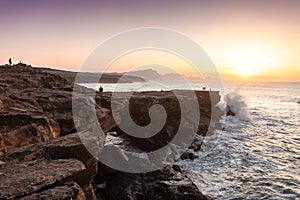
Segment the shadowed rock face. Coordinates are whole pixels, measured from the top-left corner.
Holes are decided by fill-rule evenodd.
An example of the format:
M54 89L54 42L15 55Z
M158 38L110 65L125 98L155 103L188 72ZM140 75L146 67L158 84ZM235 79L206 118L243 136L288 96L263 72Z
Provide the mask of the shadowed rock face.
M128 104L129 108L122 102L124 96L129 95L128 93L122 92L113 94L121 101L119 102L112 102L120 105L120 119L123 120L128 117L124 111L125 109L129 109L130 115L130 116L135 123L140 126L145 126L150 123L149 110L153 105L158 104L164 107L167 115L167 119L165 124L161 130L154 136L147 138L139 138L133 137L122 130L118 126L113 128L114 131L128 139L132 145L137 147L142 150L147 151L152 151L161 148L170 142L177 133L180 125L183 124L183 130L186 131L186 137L192 137L196 134L204 136L211 131L220 118L222 112L214 106L219 102L220 98L218 92L200 91L195 91L194 96L197 98L193 100L190 94L191 91L176 91L176 93L180 95L175 96L174 91L165 91L163 92L136 92L131 96ZM99 104L103 107L110 109L111 103L111 93L102 93L101 96L97 96ZM195 109L198 109L200 116L199 121L193 123L195 117L193 114ZM132 130L129 123L127 129ZM138 134L142 135L145 133L141 132ZM199 105L194 105L196 101ZM197 127L193 127L196 123Z
M105 187L97 190L97 196L101 199L115 199L138 200L167 199L170 200L210 200L212 199L202 194L194 184L186 176L181 173L174 171L171 167L167 166L164 169L149 173L139 174L132 174L121 172L115 172L105 179L103 180Z

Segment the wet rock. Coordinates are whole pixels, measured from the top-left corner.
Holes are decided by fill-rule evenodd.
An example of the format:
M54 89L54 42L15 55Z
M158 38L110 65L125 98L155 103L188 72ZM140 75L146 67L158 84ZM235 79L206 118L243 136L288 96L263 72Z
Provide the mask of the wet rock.
M98 198L107 199L129 199L133 200L156 199L164 199L177 200L181 199L194 200L205 200L210 199L201 193L195 185L186 176L181 173L174 171L171 167L167 167L162 170L157 171L149 173L139 174L133 174L121 172L115 172L105 179L106 187L101 189L97 190L97 194Z
M196 152L200 150L203 143L203 141L199 139L194 139L193 143L190 145L189 149L194 149L192 150Z
M184 160L188 159L193 160L197 158L198 158L198 156L191 152L185 152L179 157L183 160Z
M178 172L182 172L180 166L176 165L172 165L173 170L177 171Z
M227 116L235 116L235 113L229 108L227 112L226 113Z

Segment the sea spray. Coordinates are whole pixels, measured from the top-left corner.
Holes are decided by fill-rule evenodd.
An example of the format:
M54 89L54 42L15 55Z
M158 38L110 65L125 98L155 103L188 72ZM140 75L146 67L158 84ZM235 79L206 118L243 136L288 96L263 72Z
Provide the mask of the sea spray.
M239 120L248 121L252 121L247 105L242 95L239 94L238 90L234 90L226 93L221 93L221 99L218 105L217 106L226 113L230 110L232 111Z

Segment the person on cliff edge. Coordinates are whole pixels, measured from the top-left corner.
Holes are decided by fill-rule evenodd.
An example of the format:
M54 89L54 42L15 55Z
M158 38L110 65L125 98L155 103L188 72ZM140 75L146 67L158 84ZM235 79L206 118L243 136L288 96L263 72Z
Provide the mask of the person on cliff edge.
M9 64L12 65L12 61L10 57L9 60Z

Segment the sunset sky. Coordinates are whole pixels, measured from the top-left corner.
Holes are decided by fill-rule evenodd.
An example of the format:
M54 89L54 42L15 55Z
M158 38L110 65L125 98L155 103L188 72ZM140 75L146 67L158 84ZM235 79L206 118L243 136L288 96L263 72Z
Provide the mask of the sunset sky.
M197 42L207 53L211 58L224 78L230 80L269 81L300 81L300 0L262 0L244 1L238 0L200 1L140 1L136 0L126 1L88 1L68 0L62 1L56 0L48 1L28 0L24 1L8 0L0 2L0 64L5 64L11 56L14 62L20 61L37 66L45 66L62 69L73 70L79 70L81 65L92 51L106 39L120 32L140 27L159 27L172 29L184 34ZM149 57L162 60L161 62L180 68L180 71L192 77L193 73L185 63L172 56L149 51L144 53L138 52L116 62L113 71L126 71L139 60Z

